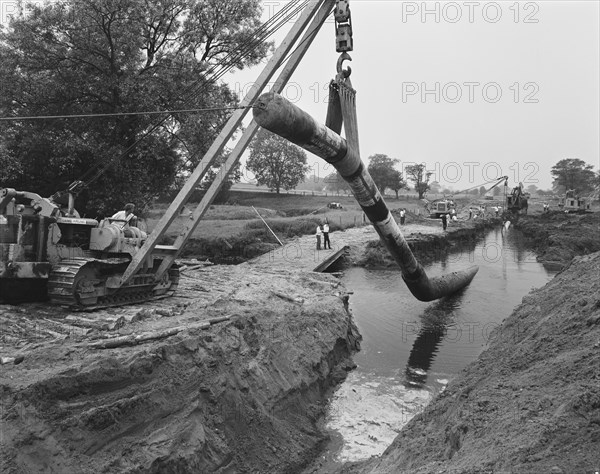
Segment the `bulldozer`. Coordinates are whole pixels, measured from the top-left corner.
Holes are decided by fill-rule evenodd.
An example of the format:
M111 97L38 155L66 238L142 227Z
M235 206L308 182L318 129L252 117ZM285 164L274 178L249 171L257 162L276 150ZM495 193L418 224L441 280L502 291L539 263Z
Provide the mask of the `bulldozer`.
M54 303L74 308L93 308L132 303L172 294L176 289L179 277L177 266L173 264L157 281L156 274L162 262L159 251L148 255L142 267L125 285L121 285L121 276L147 239L147 234L126 220L81 218L74 207L74 194L69 194L69 205L66 209L51 198L44 198L35 193L6 188L0 190L0 299L8 303L49 299Z

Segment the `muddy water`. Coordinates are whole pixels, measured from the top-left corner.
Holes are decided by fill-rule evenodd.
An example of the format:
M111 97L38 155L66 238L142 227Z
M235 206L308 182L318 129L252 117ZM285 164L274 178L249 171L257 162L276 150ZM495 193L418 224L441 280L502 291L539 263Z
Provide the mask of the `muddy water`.
M331 446L326 458L340 462L361 460L381 453L392 441L400 429L457 375L466 365L475 360L485 347L491 331L499 325L530 290L544 285L554 275L535 260L535 255L527 249L521 234L514 229L504 230L497 229L490 232L479 242L473 243L439 259L426 267L429 277L460 269L472 264L480 265L479 272L469 287L460 294L431 303L419 302L411 296L402 281L398 270L373 270L353 268L346 271L343 278L345 285L354 292L350 299L350 307L363 338L362 349L354 358L359 367L350 373L346 381L336 392L332 401L326 425L336 441Z

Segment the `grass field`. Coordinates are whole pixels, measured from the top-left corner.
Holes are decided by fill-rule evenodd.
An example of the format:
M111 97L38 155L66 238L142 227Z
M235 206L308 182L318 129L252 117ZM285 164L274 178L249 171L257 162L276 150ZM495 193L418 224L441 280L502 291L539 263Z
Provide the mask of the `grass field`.
M212 205L199 224L192 237L208 239L241 237L265 226L252 208L253 205L274 230L280 239L291 236L312 233L319 221L327 220L334 231L366 224L363 212L352 196L313 196L308 193L304 195L296 194L283 194L233 191L230 200L234 205ZM415 197L398 199L386 196L386 202L390 209L406 208L411 211L418 209L423 212L423 204ZM178 216L167 234L173 236L178 234L189 215L190 210L194 208L194 202L187 205L183 213ZM145 219L148 230L152 230L169 205L163 204L152 209ZM331 202L339 202L343 209L328 209L327 204ZM306 223L308 218L311 223L309 227Z
M187 243L182 255L209 258L216 263L238 263L266 252L277 246L277 240L258 217L252 206L256 208L282 242L294 237L314 233L317 225L327 219L330 225L331 232L369 224L361 209L352 196L322 195L284 193L280 194L265 192L232 191L229 205L212 205L203 218ZM400 208L405 208L409 211L408 222L418 220L424 224L437 225L432 219L423 219L426 215L424 204L415 194L401 195L398 200L393 196L385 196L386 203L392 212ZM489 209L503 201L486 201L474 196L455 197L459 219L466 219L468 215L468 207L486 203ZM170 244L181 231L195 204L190 202L183 211L174 221L162 242ZM151 231L168 207L167 203L158 205L148 213L145 220L146 228ZM541 213L543 200L530 199L529 213ZM339 202L343 209L328 209L327 204L331 202Z

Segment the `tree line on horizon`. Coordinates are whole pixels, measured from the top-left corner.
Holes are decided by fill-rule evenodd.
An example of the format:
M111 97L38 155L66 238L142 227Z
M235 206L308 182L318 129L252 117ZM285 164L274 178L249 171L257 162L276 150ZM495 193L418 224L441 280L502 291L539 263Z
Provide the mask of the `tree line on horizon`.
M375 183L383 195L387 189L394 190L398 199L398 192L402 189L413 189L421 200L429 191L435 194L456 194L458 191L448 187L444 188L436 181L429 182L432 172L427 172L427 164L410 165L403 168L407 175L404 179L403 173L395 168L401 162L382 154L375 154L368 158L369 163L368 169ZM557 194L564 194L566 190L574 190L582 196L598 191L600 184L600 170L594 173L593 166L580 159L569 158L560 160L553 166L551 172L553 179L552 189L546 190L540 189L534 184L527 185L524 191L542 196L551 196ZM325 177L324 181L325 189L335 192L350 192L350 188L340 175L335 172ZM490 190L484 186L476 186L463 192L478 196L483 196ZM496 185L490 192L495 196L499 196L502 192L501 187ZM406 180L413 182L412 188L408 185Z

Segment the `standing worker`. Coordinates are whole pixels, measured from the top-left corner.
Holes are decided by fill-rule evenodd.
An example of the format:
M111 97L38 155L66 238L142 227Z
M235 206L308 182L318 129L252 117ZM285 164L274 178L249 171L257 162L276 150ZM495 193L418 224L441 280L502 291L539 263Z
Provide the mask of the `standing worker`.
M322 230L323 232L323 245L324 249L328 249L327 248L331 249L331 245L329 235L329 227L327 219L323 224Z
M442 222L443 230L446 231L447 225L448 215L446 214L442 214L441 218Z
M317 249L317 250L321 250L321 243L322 229L320 223L317 227L316 231Z
M405 208L402 208L400 211L400 224L403 225L404 225L405 221L405 216L406 212Z

